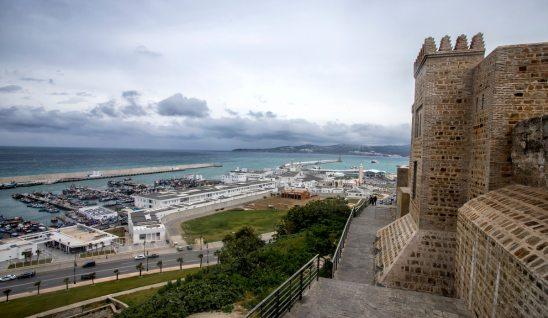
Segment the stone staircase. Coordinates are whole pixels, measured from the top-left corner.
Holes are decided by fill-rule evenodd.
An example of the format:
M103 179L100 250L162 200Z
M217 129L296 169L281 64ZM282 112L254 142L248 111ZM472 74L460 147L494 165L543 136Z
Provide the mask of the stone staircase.
M340 264L334 279L321 278L303 298L301 302L297 303L285 317L297 318L304 317L361 317L365 318L390 317L450 318L463 317L472 317L462 300L432 294L374 286L374 257L372 250L377 230L391 222L394 218L394 212L393 207L381 206L369 206L357 217L352 222Z

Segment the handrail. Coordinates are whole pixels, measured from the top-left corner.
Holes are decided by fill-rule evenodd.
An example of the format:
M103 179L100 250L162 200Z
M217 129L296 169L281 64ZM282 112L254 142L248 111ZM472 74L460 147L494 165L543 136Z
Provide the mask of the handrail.
M366 205L365 199L361 199L351 210L338 243L335 251L333 255L332 264L333 264L332 269L331 277L333 277L338 267L343 249L345 244L348 233L349 227L353 217L357 216L356 213L360 212L362 208Z
M302 299L303 292L306 287L310 288L311 283L315 280L319 279L319 255L316 255L277 288L258 304L246 314L245 318L257 317L266 318L282 316L285 312L290 310L293 305L298 299Z

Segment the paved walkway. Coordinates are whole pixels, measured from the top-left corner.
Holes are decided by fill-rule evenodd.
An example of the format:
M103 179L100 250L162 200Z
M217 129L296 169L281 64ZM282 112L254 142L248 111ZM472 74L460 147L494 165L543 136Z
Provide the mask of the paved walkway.
M425 293L374 286L374 257L372 251L373 243L378 229L388 224L394 217L393 207L379 206L369 206L361 214L353 220L339 266L334 279L327 279L321 278L318 283L313 286L310 291L285 317L326 317L351 317L370 318L385 317L389 318L400 317L441 318L472 317L462 300Z
M354 218L350 226L349 233L342 255L342 260L335 275L335 279L353 282L370 284L374 284L374 256L371 252L376 235L377 230L393 221L393 214L391 207L379 206L369 206L358 217Z

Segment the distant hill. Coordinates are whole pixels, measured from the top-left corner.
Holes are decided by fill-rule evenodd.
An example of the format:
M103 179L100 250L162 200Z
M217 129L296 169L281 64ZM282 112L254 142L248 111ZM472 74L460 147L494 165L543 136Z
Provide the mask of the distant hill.
M341 144L322 146L310 144L295 146L284 146L272 148L254 149L234 149L235 152L265 152L288 153L311 153L334 154L370 155L385 156L409 156L410 150L410 145L394 145L372 146Z

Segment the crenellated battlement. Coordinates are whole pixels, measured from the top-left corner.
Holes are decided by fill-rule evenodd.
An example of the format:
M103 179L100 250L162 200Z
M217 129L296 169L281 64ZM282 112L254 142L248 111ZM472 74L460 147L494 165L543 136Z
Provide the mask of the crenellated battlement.
M446 34L441 40L438 48L433 37L426 38L419 52L414 64L414 74L417 75L426 58L433 55L440 56L474 53L472 54L483 53L485 50L485 46L482 33L478 33L472 37L471 44L468 44L468 40L466 35L462 34L457 37L453 48L450 37Z

